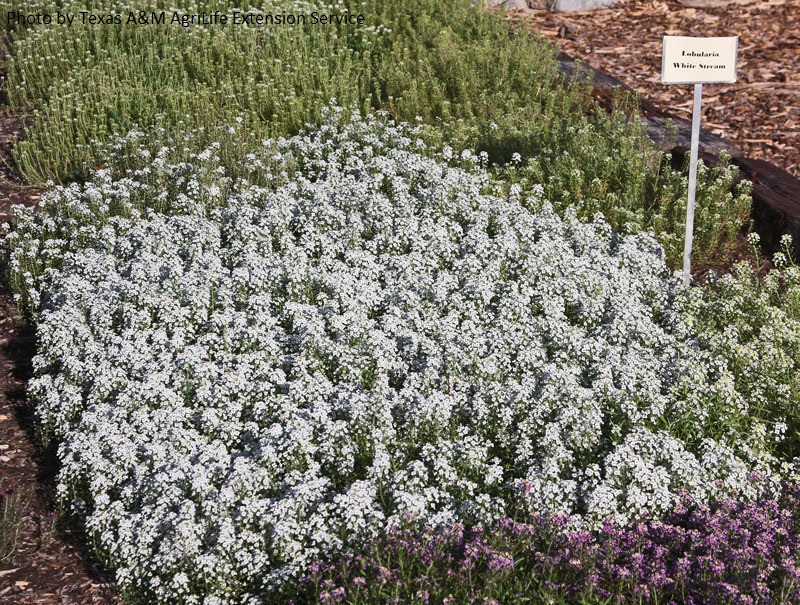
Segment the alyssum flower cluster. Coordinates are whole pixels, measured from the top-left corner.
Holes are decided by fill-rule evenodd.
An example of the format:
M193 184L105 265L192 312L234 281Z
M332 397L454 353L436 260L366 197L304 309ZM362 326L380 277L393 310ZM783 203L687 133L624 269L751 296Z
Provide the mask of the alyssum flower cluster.
M658 245L649 235L618 237L600 217L589 224L556 215L545 203L494 189L474 156L466 153L460 168L422 148L411 130L368 117L345 125L335 118L321 128L287 140L268 141L245 161L275 186L229 181L214 168L214 147L181 166L170 165L168 147L155 154L149 169L120 179L102 170L87 185L56 188L44 196L40 213L18 212L17 226L6 238L13 278L33 306L39 345L30 392L42 422L60 442L59 492L86 521L88 530L116 571L120 586L155 602L256 603L306 571L311 562L379 535L408 515L437 527L456 522L489 523L503 515L535 513L572 515L584 527L597 527L610 515L621 521L670 510L683 490L702 501L738 492L747 497L778 484L776 461L765 453L764 432L749 429L712 438L720 413L746 414L747 402L735 390L725 367L672 329L674 288ZM153 187L155 174L172 175L169 189ZM134 201L152 199L164 212ZM755 471L765 478L759 485L748 480Z

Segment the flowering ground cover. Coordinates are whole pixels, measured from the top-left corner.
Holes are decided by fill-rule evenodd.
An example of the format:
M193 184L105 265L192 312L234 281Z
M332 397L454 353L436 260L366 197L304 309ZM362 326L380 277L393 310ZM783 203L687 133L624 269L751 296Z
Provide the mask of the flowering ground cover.
M693 604L796 603L800 597L800 572L796 564L800 556L798 487L788 486L781 500L749 503L725 501L703 506L686 498L665 518L622 527L608 521L596 535L583 531L568 531L569 518L534 517L523 523L502 517L488 528L453 525L444 530L396 528L372 543L362 554L349 553L338 561L315 564L303 584L319 603L601 603L686 603Z
M671 275L686 184L647 143L622 106L610 116L593 111L579 83L558 80L550 48L464 3L420 0L401 15L391 2L336 4L373 15L382 27L276 30L172 28L94 28L77 37L56 28L13 27L8 96L40 111L16 157L30 177L82 178L47 190L37 211L20 209L3 239L10 282L38 335L30 393L44 439L58 445L58 495L86 532L128 601L146 603L257 603L286 601L455 602L466 599L574 602L790 602L797 597L797 490L800 437L800 274L787 243L766 278L745 263L705 288L682 289ZM747 187L733 188L733 171L701 171L698 256L720 254L747 219ZM283 68L286 57L299 53L320 60ZM349 106L324 109L332 93ZM128 134L92 140L117 129Z
M780 494L780 477L797 476L791 462L779 456L789 425L774 408L753 414L747 394L713 344L698 338L687 319L685 295L672 278L658 243L649 235L617 235L600 216L588 223L554 213L548 203L492 182L477 155L426 152L417 127L395 126L383 118L357 116L348 122L336 108L322 127L288 139L268 140L242 160L261 182L226 177L215 145L173 164L169 145L150 156L149 167L116 176L113 165L85 184L51 189L37 213L22 210L6 239L12 280L36 320L39 347L29 391L46 432L61 443L59 492L75 514L85 517L88 532L127 596L142 602L261 602L284 593L319 560L358 548L409 518L435 526L490 524L501 516L570 515L573 528L599 529L609 517L623 524L671 512L685 492L702 503L735 496L746 500ZM133 132L117 147L147 157L142 135Z

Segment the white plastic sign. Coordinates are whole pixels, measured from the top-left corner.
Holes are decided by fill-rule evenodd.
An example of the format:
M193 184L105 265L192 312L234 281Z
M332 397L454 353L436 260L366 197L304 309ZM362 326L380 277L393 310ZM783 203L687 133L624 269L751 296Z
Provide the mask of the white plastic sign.
M663 41L662 70L661 79L664 84L730 83L736 82L738 37L714 37L704 38L680 36L664 36Z
M692 121L689 175L683 270L683 284L688 287L691 282L691 259L695 209L702 89L703 83L732 83L736 81L738 37L701 38L680 36L664 36L663 41L662 70L662 82L666 84L694 84L693 114Z

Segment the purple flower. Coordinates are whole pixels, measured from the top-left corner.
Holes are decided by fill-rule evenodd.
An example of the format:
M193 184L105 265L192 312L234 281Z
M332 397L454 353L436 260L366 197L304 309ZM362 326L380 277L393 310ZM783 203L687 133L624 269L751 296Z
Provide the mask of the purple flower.
M313 565L304 586L321 586L319 601L333 603L347 595L344 586L359 586L366 602L396 602L476 603L509 602L539 594L542 600L574 602L602 599L616 604L649 602L707 605L738 605L800 602L800 487L786 484L779 499L753 502L722 501L710 504L697 503L685 495L668 515L623 527L608 519L597 533L571 530L569 518L535 515L523 522L502 516L492 526L466 528L458 523L438 530L425 526L391 530L359 553L345 556L340 562Z

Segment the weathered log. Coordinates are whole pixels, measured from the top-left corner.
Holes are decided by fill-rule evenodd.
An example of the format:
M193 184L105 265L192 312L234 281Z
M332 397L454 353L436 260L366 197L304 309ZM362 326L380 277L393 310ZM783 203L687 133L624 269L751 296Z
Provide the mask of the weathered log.
M782 235L789 234L793 238L795 257L800 259L800 180L781 168L762 160L741 157L734 158L734 162L739 168L744 177L753 183L753 206L752 215L755 231L759 233L764 251L771 254L780 249L779 241Z

